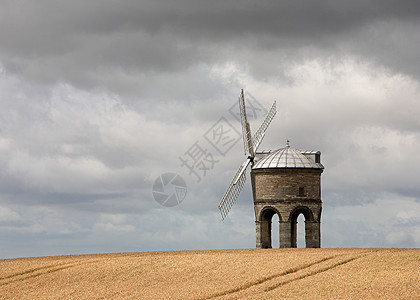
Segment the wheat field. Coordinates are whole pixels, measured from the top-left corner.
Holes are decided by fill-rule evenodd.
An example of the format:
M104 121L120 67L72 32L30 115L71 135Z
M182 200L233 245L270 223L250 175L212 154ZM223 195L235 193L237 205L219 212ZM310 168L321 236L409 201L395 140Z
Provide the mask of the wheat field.
M10 259L0 260L0 299L174 299L420 299L420 249L245 249L235 250L152 252L65 256Z

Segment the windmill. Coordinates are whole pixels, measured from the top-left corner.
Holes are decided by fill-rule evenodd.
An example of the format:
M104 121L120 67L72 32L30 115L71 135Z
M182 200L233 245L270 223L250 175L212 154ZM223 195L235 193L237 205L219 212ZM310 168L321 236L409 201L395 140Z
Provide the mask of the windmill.
M251 130L247 118L244 93L242 88L238 101L240 110L244 148L245 154L249 154L247 158L240 166L218 206L223 220L225 218L242 190L246 179L245 173L249 165L253 166L256 152L265 135L266 130L274 117L276 113L276 102L273 103L272 106L262 124L253 136L251 134Z

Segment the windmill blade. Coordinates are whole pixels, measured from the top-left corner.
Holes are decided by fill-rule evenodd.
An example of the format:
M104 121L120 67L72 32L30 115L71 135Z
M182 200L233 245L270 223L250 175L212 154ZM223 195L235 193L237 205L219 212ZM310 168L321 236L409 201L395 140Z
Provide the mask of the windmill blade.
M269 125L274 117L276 113L276 102L275 100L272 106L265 119L258 130L256 132L253 138L252 139L252 146L254 150L255 151L256 151L263 139L266 131Z
M244 94L243 89L241 90L241 94L239 97L239 102L241 121L243 138L245 155L248 152L251 157L254 157L254 148L252 142L252 137L250 129L250 126L247 119Z
M245 155L247 154L248 146L246 132L247 131L246 126L247 121L246 118L246 111L244 99L243 90L241 90L241 94L238 97L238 101L240 112L241 124L242 128L243 142Z
M239 195L244 185L246 179L245 172L248 166L252 162L248 158L240 167L237 171L235 175L223 197L218 206L221 213L222 219L226 219L225 218Z

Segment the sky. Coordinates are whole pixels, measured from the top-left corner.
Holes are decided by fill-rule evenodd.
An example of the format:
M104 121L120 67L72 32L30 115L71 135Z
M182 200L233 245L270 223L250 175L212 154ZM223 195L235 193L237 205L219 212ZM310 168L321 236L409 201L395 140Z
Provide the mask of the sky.
M420 3L414 0L386 1L225 1L176 0L170 1L92 1L0 0L0 254L0 258L70 254L172 250L255 248L255 223L249 175L244 189L226 219L222 221L217 206L238 167L246 159L241 138L241 125L237 118L237 98L242 88L246 94L252 132L256 131L273 101L277 100L277 112L258 150L272 150L284 147L288 138L292 147L302 150L320 150L323 165L321 247L420 247L420 158ZM182 188L171 207L153 192L162 188L159 179L175 178ZM229 139L222 145L212 133L222 125L229 130ZM163 193L173 195L173 186L169 184Z

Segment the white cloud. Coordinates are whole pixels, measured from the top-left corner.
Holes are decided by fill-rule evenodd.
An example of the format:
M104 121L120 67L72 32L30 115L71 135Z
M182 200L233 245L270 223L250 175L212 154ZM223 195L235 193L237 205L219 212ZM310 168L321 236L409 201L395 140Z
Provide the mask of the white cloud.
M9 208L4 206L0 206L0 222L10 222L22 220L18 213L13 210Z
M133 225L127 224L116 224L109 222L99 222L94 224L93 229L94 232L100 232L108 234L115 232L132 232L136 230L136 229Z
M336 247L340 244L346 247L419 247L420 235L419 237L420 219L411 213L420 211L420 203L413 198L392 194L382 194L373 202L365 205L334 207L327 206L324 202L323 215L323 234L324 246L329 247Z
M403 222L408 222L411 220L418 218L420 219L420 217L416 211L417 210L402 210L397 213L396 218L402 221Z

